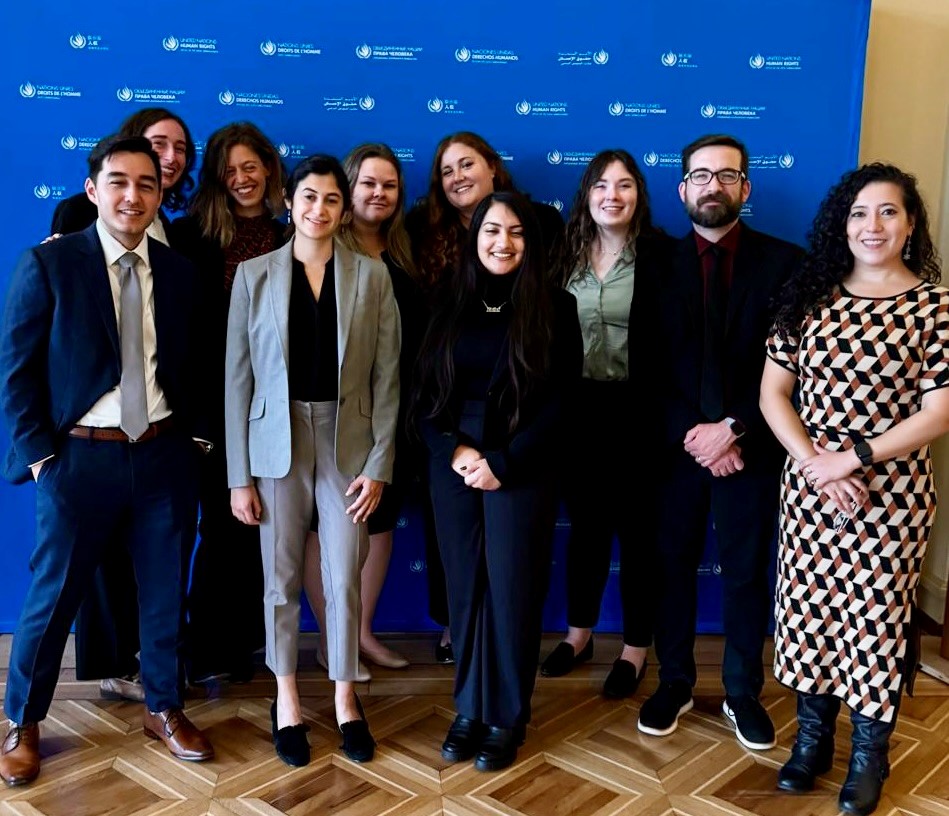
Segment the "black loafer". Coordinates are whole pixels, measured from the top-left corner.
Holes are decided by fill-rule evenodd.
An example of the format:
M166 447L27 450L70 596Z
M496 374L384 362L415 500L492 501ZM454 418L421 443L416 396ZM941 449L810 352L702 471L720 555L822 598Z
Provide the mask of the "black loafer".
M339 729L343 737L341 748L348 758L355 762L367 762L373 759L374 754L375 742L370 733L361 702L356 695L356 704L360 719L340 724Z
M471 759L479 748L484 732L484 725L480 721L465 717L459 713L449 729L441 751L442 757L451 762L461 762Z
M585 646L579 653L575 653L573 646L565 641L560 642L541 664L540 675L547 677L559 677L568 674L577 666L591 659L593 652L593 640L592 635Z
M310 760L310 747L306 735L310 727L302 723L277 729L276 701L273 701L271 709L273 739L276 753L281 760L288 765L295 767L301 767L307 765Z
M614 663L604 683L603 692L604 697L617 700L633 696L638 688L645 674L647 663L645 660L637 675L635 665L619 657Z
M509 766L516 760L517 748L524 743L525 735L525 726L510 728L487 726L484 737L475 758L474 765L477 770L487 772L500 770Z
M437 663L446 665L455 663L455 656L454 658L452 643L442 645L441 643L436 643L434 651L435 656L435 660Z

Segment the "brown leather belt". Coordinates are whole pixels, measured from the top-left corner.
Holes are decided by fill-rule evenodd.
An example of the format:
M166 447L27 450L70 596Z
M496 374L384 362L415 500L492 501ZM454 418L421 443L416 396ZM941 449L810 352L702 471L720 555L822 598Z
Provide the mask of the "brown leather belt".
M68 432L68 436L97 441L105 441L131 443L138 443L152 439L174 427L173 416L169 416L151 424L141 436L133 441L122 429L113 427L103 428L90 426L74 425Z

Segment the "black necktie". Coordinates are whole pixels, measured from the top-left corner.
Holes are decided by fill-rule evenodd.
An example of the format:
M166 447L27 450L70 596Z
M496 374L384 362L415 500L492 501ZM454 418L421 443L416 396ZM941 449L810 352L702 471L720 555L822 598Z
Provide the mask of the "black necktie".
M703 414L709 421L717 421L721 416L724 408L723 399L722 346L723 348L727 294L724 287L721 250L715 245L708 250L713 256L706 283L703 366L702 371L700 406Z

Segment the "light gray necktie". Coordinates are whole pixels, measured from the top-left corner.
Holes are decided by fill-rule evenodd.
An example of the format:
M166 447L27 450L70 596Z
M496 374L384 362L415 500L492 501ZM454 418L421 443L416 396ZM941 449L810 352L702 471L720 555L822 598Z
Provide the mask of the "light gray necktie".
M144 366L143 319L142 293L139 278L135 271L136 264L139 259L135 253L127 252L117 260L120 267L120 323L119 327L121 354L121 413L120 428L133 440L139 438L148 427Z

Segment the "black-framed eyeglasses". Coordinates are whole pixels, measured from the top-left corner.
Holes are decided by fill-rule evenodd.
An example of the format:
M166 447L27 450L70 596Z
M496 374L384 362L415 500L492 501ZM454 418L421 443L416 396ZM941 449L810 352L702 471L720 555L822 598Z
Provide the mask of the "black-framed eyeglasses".
M710 183L714 176L722 185L733 185L746 178L745 173L735 169L727 168L716 171L711 171L705 168L701 168L690 171L684 175L683 181L689 181L697 186L704 186Z

